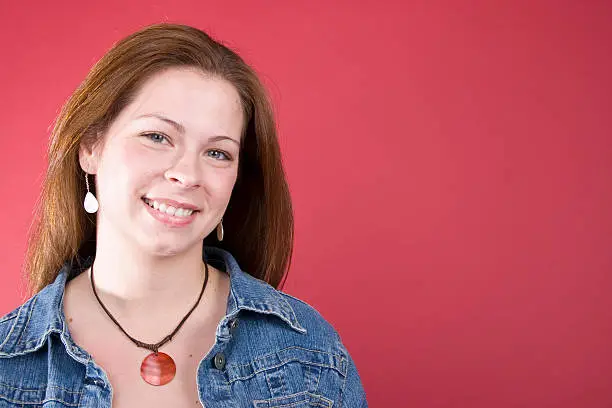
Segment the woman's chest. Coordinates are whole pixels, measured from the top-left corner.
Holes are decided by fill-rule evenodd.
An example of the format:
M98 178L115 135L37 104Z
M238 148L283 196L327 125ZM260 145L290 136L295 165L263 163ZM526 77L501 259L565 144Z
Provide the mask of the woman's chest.
M125 333L101 311L99 305L93 302L87 294L89 287L77 277L71 285L67 286L64 307L70 334L76 344L92 357L94 363L103 370L112 388L112 406L121 408L138 406L163 407L192 407L200 405L197 380L199 364L209 353L215 343L215 334L219 323L226 311L229 282L221 275L213 275L210 296L204 298L199 308L195 309L169 342L164 343L159 350L171 357L175 368L175 375L167 384L155 386L146 382L141 375L142 362L153 352L145 348L139 347L130 337L148 343L155 343L174 331L180 317L174 322L167 319L162 324L151 316L142 316L147 321L139 327L127 324L124 329L130 336ZM150 374L155 374L155 366Z
M72 340L92 358L94 363L102 369L112 389L112 406L116 408L140 406L157 407L192 407L200 405L197 380L199 364L210 351L215 343L215 335L218 323L224 315L225 305L209 308L206 313L197 313L197 309L176 333L170 341L163 344L159 350L171 357L175 367L175 375L167 384L155 386L146 382L141 375L141 369L143 362L152 352L146 348L140 347L103 314L95 310L89 303L66 300L65 311ZM149 323L150 330L145 338L139 338L129 327L124 328L130 336L147 343L154 343L162 339L173 331L173 327L155 327ZM74 310L77 306L84 308L79 314ZM79 316L88 316L87 320Z
M192 407L200 405L197 381L197 374L199 363L208 352L214 343L214 331L212 336L201 335L198 344L185 344L178 342L172 345L168 343L159 350L171 356L175 366L175 375L167 384L155 386L146 382L141 375L141 369L144 359L152 352L132 344L126 346L121 341L111 340L104 342L83 342L83 346L92 356L94 360L105 372L113 390L112 403L114 408L142 406L153 407Z

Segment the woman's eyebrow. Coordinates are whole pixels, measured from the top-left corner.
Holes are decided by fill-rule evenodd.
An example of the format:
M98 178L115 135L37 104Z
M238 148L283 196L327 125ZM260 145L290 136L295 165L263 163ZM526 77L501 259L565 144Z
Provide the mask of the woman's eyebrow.
M137 116L134 120L153 117L163 121L169 124L174 127L177 131L181 133L185 133L185 127L181 124L158 113L149 113L147 114L143 114L139 116Z
M233 142L239 147L240 147L240 143L234 139L228 136L220 135L215 135L217 136L213 136L208 139L211 142L221 140L228 140Z
M149 114L144 114L137 116L134 120L153 117L163 121L169 124L176 129L179 133L183 134L185 133L185 129L184 125L158 113L147 113ZM222 135L217 135L209 138L209 141L216 141L225 139L233 142L240 147L240 143L234 139L228 136Z

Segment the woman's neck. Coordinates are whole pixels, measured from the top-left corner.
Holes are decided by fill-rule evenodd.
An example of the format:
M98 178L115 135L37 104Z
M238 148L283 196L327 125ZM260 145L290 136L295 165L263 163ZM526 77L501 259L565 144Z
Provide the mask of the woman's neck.
M201 246L196 246L181 254L170 256L155 256L136 249L117 239L98 239L95 259L93 264L94 280L96 291L104 304L116 318L121 318L125 321L142 319L149 315L162 320L167 318L171 320L188 312L197 300L204 282L205 273ZM209 276L207 287L213 283L212 276ZM199 303L204 303L208 289ZM91 276L91 269L86 272ZM210 265L209 273L213 271Z

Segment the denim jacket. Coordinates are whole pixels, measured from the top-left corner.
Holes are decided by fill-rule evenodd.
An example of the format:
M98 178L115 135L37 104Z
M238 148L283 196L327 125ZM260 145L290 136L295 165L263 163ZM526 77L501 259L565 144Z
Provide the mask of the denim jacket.
M367 408L366 396L355 364L335 329L311 305L280 291L241 270L235 258L225 249L206 246L202 256L205 261L230 275L230 289L226 314L217 326L214 345L199 363L196 376L200 402L207 408L252 407L259 408L288 407ZM63 310L63 298L66 282L84 270L71 260L65 263L55 280L20 306L0 318L0 407L111 407L113 389L105 372L85 349L76 344L69 333Z

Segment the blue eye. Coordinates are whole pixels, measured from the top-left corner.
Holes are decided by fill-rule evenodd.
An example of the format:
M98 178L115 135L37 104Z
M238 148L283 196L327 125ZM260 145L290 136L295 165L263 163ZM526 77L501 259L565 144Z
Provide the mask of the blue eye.
M228 154L220 150L212 149L214 150L211 150L207 153L214 152L219 153L225 156L225 159L221 159L224 160L230 160L230 158ZM213 158L215 158L214 156Z
M144 134L144 136L156 143L162 143L164 139L165 140L167 141L168 139L165 135L158 133L152 132L154 133L150 133Z

